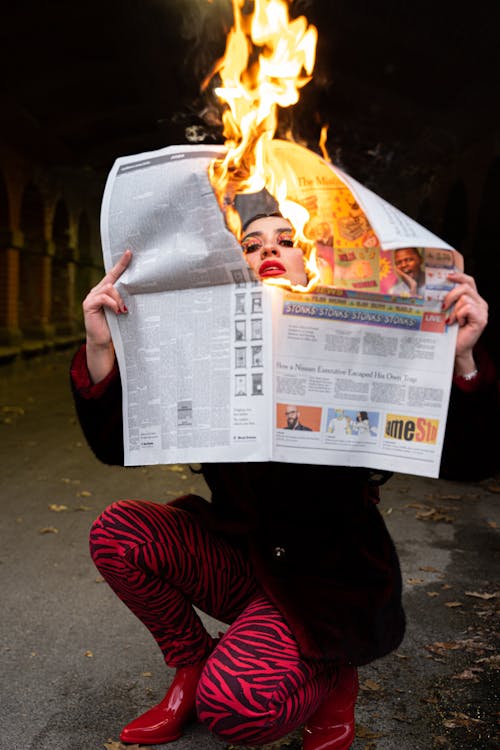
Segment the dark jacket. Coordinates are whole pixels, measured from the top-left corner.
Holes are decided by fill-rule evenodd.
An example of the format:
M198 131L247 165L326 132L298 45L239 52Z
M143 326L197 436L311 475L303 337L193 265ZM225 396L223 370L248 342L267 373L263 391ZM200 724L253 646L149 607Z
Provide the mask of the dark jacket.
M202 465L202 473L211 491L211 502L190 494L173 502L201 517L210 529L229 538L248 553L261 587L280 610L295 634L303 655L309 658L323 658L360 666L385 655L399 646L404 634L405 619L401 601L401 576L399 562L393 542L377 508L378 488L372 484L370 472L363 469L269 462L265 463L223 463ZM455 384L450 416L456 435L448 430L443 455L447 475L459 478L478 478L491 470L492 451L483 447L487 437L484 433L493 409L498 412L498 397L492 365L485 359L476 389L465 383L466 393ZM85 435L97 458L108 464L123 464L122 403L121 383L117 366L99 385L90 384L83 346L74 357L71 370L76 409ZM483 427L482 441L476 441L461 428L472 420L475 428ZM468 455L467 461L456 463L453 457L455 437L467 440L468 448L457 448L457 456ZM476 414L470 415L471 404Z

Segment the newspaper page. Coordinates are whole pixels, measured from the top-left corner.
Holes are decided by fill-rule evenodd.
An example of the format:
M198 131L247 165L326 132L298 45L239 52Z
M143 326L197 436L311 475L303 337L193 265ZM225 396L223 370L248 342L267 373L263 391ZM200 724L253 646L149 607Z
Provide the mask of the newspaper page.
M109 269L127 247L133 249L133 261L118 283L130 312L127 316L108 315L123 383L125 465L271 460L359 466L437 476L447 414L456 332L446 326L440 303L450 286L446 278L451 268L461 268L461 256L448 245L314 153L289 142L276 141L269 156L278 179L287 181L287 195L310 210L309 233L314 239L321 268L321 284L310 294L297 294L254 280L235 237L227 228L207 175L209 161L224 154L223 147L178 146L118 159L110 173L103 198L101 226L105 267ZM394 253L403 248L417 250L423 265L418 288L407 289L398 272ZM287 430L286 411L297 409L309 429Z
M109 269L128 247L134 252L131 263L117 284L130 312L126 316L108 315L123 386L123 404L125 465L137 465L219 461L268 460L273 426L269 417L272 394L271 317L266 288L252 277L235 236L227 229L207 175L208 164L221 150L190 146L166 148L160 151L118 159L111 170L103 196L101 228L105 268Z
M395 302L385 302L381 296L363 299L360 295L346 292L300 295L275 290L274 299L275 432L273 453L275 460L365 467L438 477L445 428L456 336L445 326L442 314ZM299 414L303 430L288 429L287 414L289 409Z

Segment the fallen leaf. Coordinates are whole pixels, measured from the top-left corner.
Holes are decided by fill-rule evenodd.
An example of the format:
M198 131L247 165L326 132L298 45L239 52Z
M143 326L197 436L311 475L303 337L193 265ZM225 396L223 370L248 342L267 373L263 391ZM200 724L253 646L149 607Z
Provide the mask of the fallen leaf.
M90 491L84 490L80 490L82 491L78 491L76 494L77 497L88 497L92 496L92 493Z
M496 598L499 596L499 592L491 593L483 593L470 591L466 591L465 594L467 596L479 598L484 600L488 600Z
M435 597L439 596L439 592L436 592L432 591L430 592L426 592L429 597Z
M376 691L382 690L382 686L378 683L373 680L369 679L367 679L360 685L361 689L377 692Z
M371 730L366 727L356 723L356 736L363 739L377 739L384 736L383 734Z
M487 486L487 490L490 492L495 493L500 493L500 483L492 483Z
M64 505L53 504L49 504L48 506L49 510L53 511L54 512L62 512L68 510L68 506Z
M435 508L430 509L430 510L417 513L415 517L419 520L428 521L449 523L453 521L454 517L448 515Z
M46 527L44 527L40 528L38 533L41 534L47 534L51 533L56 534L60 532L57 528L50 526Z
M433 644L429 644L424 647L432 653L435 653L439 655L443 655L446 651L459 649L462 646L456 642L434 642Z
M485 665L490 666L495 669L500 669L500 654L496 654L489 657L484 657L479 659L477 663L487 664Z
M152 677L153 672L143 672L142 675L144 677Z
M487 524L490 528L497 529L498 527L498 523L497 525L496 521L488 521Z
M409 578L405 581L410 585L416 585L421 584L425 582L425 579L419 578Z
M452 601L450 602L445 602L444 605L445 606L449 608L454 608L463 606L463 603L456 601Z
M90 650L86 650L84 654L85 657L92 658L94 655L92 651Z
M451 679L464 680L470 680L475 682L479 682L478 675L477 673L481 673L484 671L480 668L476 667L472 667L469 669L465 669L459 674L453 675Z
M476 719L469 716L461 712L452 712L451 718L443 720L443 725L448 728L452 728L463 727L469 728L476 725L485 723L482 720Z

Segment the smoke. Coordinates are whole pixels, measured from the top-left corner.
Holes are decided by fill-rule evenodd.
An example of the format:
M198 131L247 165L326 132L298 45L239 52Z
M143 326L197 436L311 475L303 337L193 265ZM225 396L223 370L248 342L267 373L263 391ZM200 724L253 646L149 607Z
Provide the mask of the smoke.
M233 10L231 0L149 0L151 5L164 12L166 22L174 24L183 50L182 60L178 61L179 72L188 88L196 92L184 111L177 111L173 117L173 122L183 127L186 140L194 143L209 142L222 142L221 106L213 91L216 81L202 91L202 83L210 74L216 62L224 54L227 36L233 24Z

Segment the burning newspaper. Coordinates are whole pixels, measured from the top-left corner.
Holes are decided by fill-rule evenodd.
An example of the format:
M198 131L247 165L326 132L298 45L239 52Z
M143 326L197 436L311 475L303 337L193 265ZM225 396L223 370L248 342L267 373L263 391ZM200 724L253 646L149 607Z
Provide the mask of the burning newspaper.
M313 240L319 274L305 292L254 279L235 236L228 228L208 175L211 164L225 155L223 146L178 146L118 159L110 172L103 198L101 224L105 270L109 270L126 248L133 250L133 260L117 284L130 312L127 316L108 315L122 378L125 458L126 465L246 461L274 461L368 467L438 477L453 368L456 327L447 328L440 304L450 286L446 276L453 268L462 269L462 258L453 248L316 154L288 141L272 140L267 159L288 197L308 209L307 233ZM398 274L398 252L412 253L421 267L414 288L407 287Z

